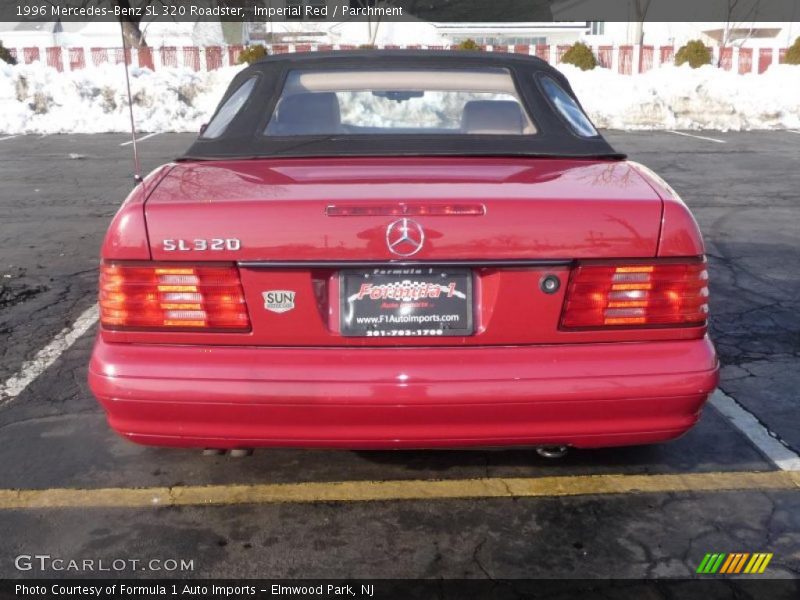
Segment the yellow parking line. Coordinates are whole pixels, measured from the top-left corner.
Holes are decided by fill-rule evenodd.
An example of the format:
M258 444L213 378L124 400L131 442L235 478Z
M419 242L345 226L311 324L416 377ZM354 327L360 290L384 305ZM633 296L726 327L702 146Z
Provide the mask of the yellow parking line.
M629 475L616 474L567 476L531 478L482 478L478 479L312 482L277 484L186 486L164 487L79 489L61 488L37 490L0 489L0 510L63 508L137 508L167 506L194 506L252 504L332 502L358 502L479 498L512 498L680 492L709 492L747 490L800 490L800 472L777 471L749 472Z

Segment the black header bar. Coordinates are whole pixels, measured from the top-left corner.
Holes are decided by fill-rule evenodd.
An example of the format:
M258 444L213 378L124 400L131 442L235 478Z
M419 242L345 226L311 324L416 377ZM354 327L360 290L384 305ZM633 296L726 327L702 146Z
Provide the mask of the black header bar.
M561 600L607 598L679 598L683 600L706 600L710 598L744 598L778 600L796 600L800 591L800 581L758 578L699 577L694 579L629 580L597 579L532 579L456 580L450 579L408 580L253 580L207 579L190 580L168 579L134 580L110 579L10 580L0 582L0 598L39 600L79 600L91 598L106 600L130 600L135 598L185 600L346 600L432 600Z
M282 22L287 21L422 21L487 23L520 22L640 21L720 21L740 27L755 22L787 22L800 20L800 7L797 0L626 0L1 0L0 5L0 21L74 22L127 20L136 22L157 20L170 21Z

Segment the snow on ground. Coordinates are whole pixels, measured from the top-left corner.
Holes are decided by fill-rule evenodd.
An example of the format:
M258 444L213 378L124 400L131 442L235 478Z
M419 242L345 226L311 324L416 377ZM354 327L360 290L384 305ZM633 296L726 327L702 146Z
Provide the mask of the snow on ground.
M776 65L760 75L740 75L708 66L694 70L688 67L665 66L638 76L624 76L603 68L584 72L569 65L558 65L567 77L596 126L623 129L710 129L731 130L800 128L800 66ZM106 65L62 74L40 63L12 66L0 62L0 134L127 132L129 127L124 71L121 65ZM131 68L131 81L137 129L145 132L197 131L208 119L231 79L242 67L232 67L201 74L185 68L164 68L154 72L146 69Z
M585 109L598 127L622 129L704 129L735 130L795 128L800 127L800 65L773 65L765 73L741 75L709 66L693 69L686 64L680 67L664 66L636 76L623 76L606 69L596 69L584 72L570 65L559 65L559 69L565 74Z
M0 62L0 132L11 134L22 133L77 133L128 132L130 125L124 67L120 65L109 65L62 73L38 63L13 66ZM232 78L243 67L231 67L200 74L184 68L151 70L130 68L131 86L137 130L148 132L197 131L212 113Z

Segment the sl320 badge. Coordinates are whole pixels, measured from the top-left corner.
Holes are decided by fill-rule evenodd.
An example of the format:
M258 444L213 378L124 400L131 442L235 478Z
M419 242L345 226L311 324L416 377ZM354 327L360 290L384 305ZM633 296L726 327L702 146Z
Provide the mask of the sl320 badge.
M264 301L264 308L276 313L283 313L294 309L295 305L295 298L296 292L288 290L271 290L262 292L262 296Z
M164 239L162 242L162 249L167 252L178 251L237 251L241 249L241 241L236 238L213 238L209 239Z

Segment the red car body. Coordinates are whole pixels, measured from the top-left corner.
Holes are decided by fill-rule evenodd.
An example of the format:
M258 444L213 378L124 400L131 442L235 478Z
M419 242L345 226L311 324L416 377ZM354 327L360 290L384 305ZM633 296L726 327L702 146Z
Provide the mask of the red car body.
M159 168L132 192L113 221L102 249L104 265L226 265L238 272L249 323L242 331L196 331L101 327L91 359L89 382L115 430L134 442L166 446L229 448L264 446L362 448L415 448L525 445L591 447L653 443L672 439L692 428L718 379L718 362L704 321L672 326L565 327L570 293L579 294L578 271L588 265L703 265L704 248L699 230L687 207L663 181L639 164L617 160L480 157L333 157L179 162ZM361 337L341 334L340 270L355 265L365 268L380 264L453 265L469 268L474 297L471 335L436 337ZM387 228L405 213L425 231L425 242L412 261L400 261L387 245ZM294 309L276 313L264 309L264 290L293 290ZM196 241L229 237L241 242L215 251ZM557 290L545 292L542 282L550 275L559 279ZM460 215L457 207L481 207Z

